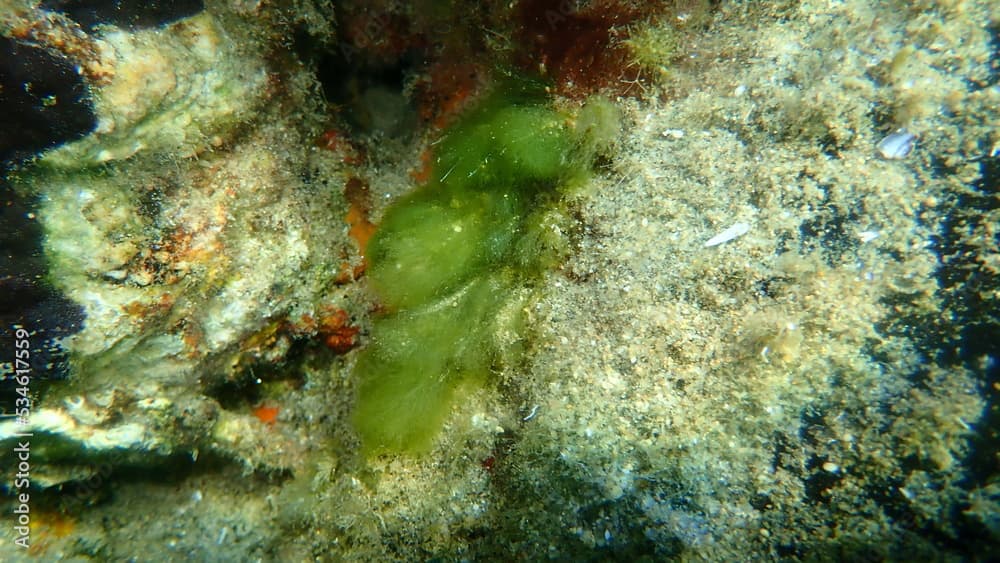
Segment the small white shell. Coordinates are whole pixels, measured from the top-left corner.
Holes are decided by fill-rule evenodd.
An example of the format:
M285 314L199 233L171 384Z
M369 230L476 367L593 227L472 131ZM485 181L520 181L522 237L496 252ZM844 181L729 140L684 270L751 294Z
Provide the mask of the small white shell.
M750 229L750 224L743 222L737 222L722 232L714 236L704 243L704 247L712 247L729 241L739 237L747 233Z
M878 144L877 149L880 155L886 159L902 159L909 155L915 145L916 135L907 131L904 127L884 137Z
M866 230L858 233L859 238L860 238L862 243L866 243L876 239L880 236L879 231L873 230Z

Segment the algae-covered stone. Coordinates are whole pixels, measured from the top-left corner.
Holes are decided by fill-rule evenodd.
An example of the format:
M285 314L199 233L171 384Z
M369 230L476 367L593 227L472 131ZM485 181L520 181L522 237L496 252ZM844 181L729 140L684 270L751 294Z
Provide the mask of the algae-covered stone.
M0 443L9 444L20 430L45 433L45 442L61 446L39 449L32 461L39 474L70 475L89 459L64 452L82 452L96 456L128 449L130 459L211 449L252 467L282 467L295 456L260 456L260 450L226 432L210 432L218 420L239 420L242 428L259 422L248 412L222 413L217 388L244 378L251 363L281 360L294 336L276 329L338 302L326 292L347 252L347 239L335 218L345 213L338 180L343 165L332 153L312 147L321 126L321 104L311 97L316 81L303 67L275 73L269 63L270 38L286 24L282 14L261 12L249 18L234 7L214 6L209 10L156 29L126 30L103 25L86 37L103 72L88 84L99 124L94 133L46 152L9 175L10 185L22 200L36 202L29 217L38 224L48 273L42 281L83 311L79 331L58 341L67 356L68 376L64 381L48 381L49 367L36 362L31 392L44 397L23 426L0 424ZM20 10L0 14L0 30L62 20L45 11ZM268 81L282 80L283 98L272 98ZM298 447L282 436L279 448L289 454ZM297 108L291 116L283 103ZM24 321L29 334L37 328Z
M69 168L85 167L110 161L126 159L140 153L187 156L199 153L227 136L265 101L267 73L259 46L247 32L251 30L230 17L221 19L217 13L203 12L168 27L167 31L156 29L129 31L111 28L98 39L107 51L114 53L113 76L107 83L93 86L91 91L99 125L93 134L51 151L44 157L45 164Z

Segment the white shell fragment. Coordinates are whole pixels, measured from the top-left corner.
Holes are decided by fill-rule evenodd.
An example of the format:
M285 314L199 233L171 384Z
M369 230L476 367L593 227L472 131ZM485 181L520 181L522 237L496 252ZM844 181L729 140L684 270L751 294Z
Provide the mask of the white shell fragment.
M743 222L737 222L722 232L714 236L704 243L704 247L713 247L737 238L747 233L750 229L750 224Z
M862 243L866 243L876 239L880 236L879 232L875 230L868 230L857 233Z
M907 131L904 127L884 137L878 144L876 149L883 158L891 160L902 159L909 155L915 145L916 135Z

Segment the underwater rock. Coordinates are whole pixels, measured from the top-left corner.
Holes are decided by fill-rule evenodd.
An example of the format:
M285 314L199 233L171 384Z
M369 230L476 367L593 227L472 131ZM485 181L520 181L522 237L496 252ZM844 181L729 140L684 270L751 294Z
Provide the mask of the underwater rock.
M237 21L227 21L206 12L168 26L165 30L141 30L134 32L112 29L100 34L98 41L114 54L114 63L105 71L113 77L105 83L91 86L94 107L100 123L94 134L46 154L44 160L46 165L68 168L80 168L129 158L141 152L184 157L192 156L218 145L267 98L267 71L262 52L255 48L253 40Z
M8 451L18 428L32 429L32 549L51 559L352 560L989 560L1000 541L1000 478L997 474L998 271L996 24L991 2L688 2L656 4L664 13L625 20L635 3L497 3L337 1L337 40L300 40L314 22L334 24L330 11L304 22L305 1L277 14L271 2L207 2L212 39L245 41L214 63L238 62L251 78L265 73L263 91L234 87L249 99L225 101L226 87L198 97L182 70L172 91L154 63L156 92L187 92L197 122L184 123L185 112L167 93L162 111L138 94L134 122L128 105L98 114L123 127L72 142L9 176L41 233L37 238L54 293L83 307L83 328L66 340L70 377L33 386L33 420L0 426ZM575 101L594 82L639 96L607 100L629 126L612 151L577 162L589 174L550 175L565 163L530 149L585 144L614 120L575 111ZM495 63L519 56L558 82L541 97L506 102L456 122ZM419 109L425 125L361 124L336 116L376 86ZM129 71L97 28L71 57L95 92ZM372 66L324 77L346 94L324 103L307 54L345 49ZM920 146L903 161L882 159L875 148L889 126L920 132ZM552 135L521 147L498 118ZM596 47L614 46L615 65L587 64ZM156 30L168 44L188 19ZM585 22L599 41L572 41ZM438 271L420 264L421 251L442 261ZM526 28L521 6L538 15ZM145 118L168 129L143 131ZM720 230L728 242L704 246ZM213 110L245 107L228 118Z
M34 162L21 165L8 178L18 200L32 204L21 208L33 218L35 275L45 277L47 294L30 288L33 301L4 312L5 318L16 318L36 348L59 337L67 379L53 383L45 354L31 356L31 392L44 395L25 425L6 420L0 427L0 443L7 444L23 431L41 436L34 466L52 484L92 457L125 450L129 460L200 450L216 451L250 467L273 468L295 463L297 444L278 430L270 435L271 444L285 456L268 456L245 430L262 424L245 407L227 411L219 405L225 386L251 378L249 371L256 363L280 362L298 334L285 328L293 318L314 317L343 298L328 291L350 247L337 216L345 213L338 177L343 165L330 153L312 147L321 127L319 102L310 98L313 78L301 68L276 73L270 69L268 42L260 40L286 21L271 13L251 20L236 11L218 10L189 17L155 30L126 30L99 26L88 40L104 49L104 76L87 82L97 126L92 133L42 153ZM3 280L24 297L34 281L23 276ZM280 84L284 95L272 100L272 88ZM282 104L292 104L298 111L291 119ZM19 229L5 244L30 233ZM59 326L46 316L60 310Z

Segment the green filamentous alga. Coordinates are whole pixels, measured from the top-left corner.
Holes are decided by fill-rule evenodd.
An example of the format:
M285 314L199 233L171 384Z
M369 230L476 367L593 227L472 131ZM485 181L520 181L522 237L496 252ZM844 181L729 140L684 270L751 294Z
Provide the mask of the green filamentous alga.
M498 333L519 333L520 315L507 313L518 308L524 287L559 260L566 250L555 219L562 196L587 178L596 148L617 132L617 115L610 102L595 99L581 110L573 127L568 115L550 108L539 97L521 88L500 90L455 126L439 147L431 181L394 203L386 212L382 224L370 242L368 280L388 313L374 321L370 341L354 367L360 390L353 420L367 452L418 452L428 448L449 413L455 394L468 385L482 385L500 357L511 358L510 339L499 340Z

